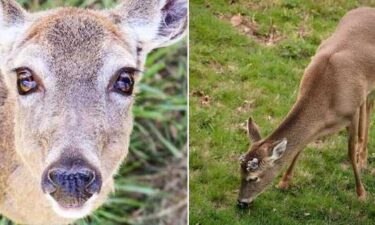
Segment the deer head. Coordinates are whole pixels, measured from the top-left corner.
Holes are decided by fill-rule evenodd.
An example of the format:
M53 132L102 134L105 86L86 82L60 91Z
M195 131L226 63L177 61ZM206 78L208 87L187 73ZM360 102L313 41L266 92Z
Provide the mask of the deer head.
M39 188L45 193L56 213L62 217L74 218L83 217L99 205L97 199L103 200L106 194L102 190L112 186L114 174L127 154L132 124L132 107L135 96L136 85L140 79L146 56L153 49L173 44L183 36L187 27L187 2L183 0L126 0L115 9L99 11L70 8L62 8L36 13L27 12L13 0L0 0L0 43L1 89L5 89L7 94L7 107L11 107L13 112L15 149L22 162L32 175L31 179L40 184Z
M270 184L277 173L279 169L275 166L275 162L283 156L287 146L287 140L285 139L274 141L270 143L264 140L261 140L260 130L250 116L247 123L247 127L249 138L252 144L248 152L240 157L241 169L241 183L238 200L238 207L243 208L248 207L251 202Z

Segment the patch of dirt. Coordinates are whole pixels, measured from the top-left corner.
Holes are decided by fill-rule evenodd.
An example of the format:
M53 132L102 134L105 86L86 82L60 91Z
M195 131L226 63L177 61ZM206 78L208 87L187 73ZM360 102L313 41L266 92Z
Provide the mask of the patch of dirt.
M259 43L266 46L272 46L276 44L285 38L278 30L277 32L275 25L270 25L269 30L266 34L262 33L259 31L260 27L259 25L254 19L250 20L246 17L241 15L242 14L237 14L235 15L229 16L223 15L219 15L220 19L229 21L233 27L234 27L241 33L255 40Z
M202 97L201 100L201 105L204 106L209 106L211 102L211 97L207 95L206 95Z
M238 66L237 65L229 64L228 63L227 68L228 70L233 73L234 72L238 70Z
M245 100L242 105L236 108L236 111L239 113L249 112L251 109L255 108L255 104L254 100L249 100L251 101Z
M212 98L208 95L203 92L204 91L199 90L197 91L193 91L190 95L195 97L199 97L200 98L200 102L201 106L207 107L211 105Z
M210 61L208 65L208 67L212 69L214 71L215 71L216 74L223 74L224 72L224 70L222 66L219 62L215 61Z

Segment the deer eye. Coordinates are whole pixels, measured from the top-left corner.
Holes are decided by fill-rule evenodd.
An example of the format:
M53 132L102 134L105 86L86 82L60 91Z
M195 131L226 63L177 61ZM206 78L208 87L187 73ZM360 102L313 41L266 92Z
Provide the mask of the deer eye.
M247 171L254 171L258 169L259 165L259 160L257 158L253 158L253 159L248 161L247 166Z
M34 92L38 89L38 85L34 78L33 72L30 70L26 68L22 68L20 69L16 69L17 77L17 83L18 91L20 95L26 95L30 94Z
M135 71L131 69L125 68L124 68L117 73L117 79L114 83L113 86L113 90L116 92L127 96L132 95L133 90L134 86L134 77L133 79L134 73Z

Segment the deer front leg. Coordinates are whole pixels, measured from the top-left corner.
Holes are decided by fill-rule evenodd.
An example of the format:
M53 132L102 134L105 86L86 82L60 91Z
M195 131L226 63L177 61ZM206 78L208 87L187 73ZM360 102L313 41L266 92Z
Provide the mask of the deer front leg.
M290 166L289 166L287 170L284 174L277 187L284 190L288 188L289 187L289 183L293 176L293 172L296 162L297 161L298 157L302 151L299 151L295 157L294 157L292 162Z
M359 111L361 110L357 110L357 112L353 117L349 126L348 127L348 152L349 158L353 168L355 178L356 186L356 190L359 200L364 201L366 198L366 192L360 178L360 175L359 170L357 166L357 156L358 138L359 118Z
M366 100L360 107L359 111L358 126L358 142L357 146L356 159L359 171L361 171L364 169L363 160L363 152L366 147L367 143L365 143L366 135L368 126L367 125L367 113Z
M361 106L361 112L362 110L365 112L360 114L365 114L365 118L360 118L360 123L362 123L362 134L361 131L359 132L360 143L358 155L358 166L360 170L363 170L367 168L368 148L368 141L369 131L371 120L371 116L373 108L374 101L371 97L367 98L366 103ZM360 131L361 129L361 124L360 126Z

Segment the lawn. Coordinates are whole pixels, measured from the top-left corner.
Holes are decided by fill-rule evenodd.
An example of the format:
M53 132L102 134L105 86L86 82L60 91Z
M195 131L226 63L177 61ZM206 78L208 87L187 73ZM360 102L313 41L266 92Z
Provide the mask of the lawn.
M374 1L272 0L219 0L215 1L193 0L190 3L190 129L190 225L223 224L341 224L346 225L375 224L375 126L371 127L369 150L369 167L363 174L363 181L368 193L368 200L364 204L357 200L353 173L347 157L347 137L344 131L309 144L298 161L290 189L285 191L274 188L281 176L274 181L273 185L257 198L250 210L240 211L235 207L240 180L238 157L248 149L249 143L243 124L251 114L261 128L263 136L268 135L283 119L296 99L299 83L304 70L320 43L333 32L340 18L349 10L362 5L375 6Z
M186 158L187 152L187 84L186 78L187 56L186 40L173 46L154 51L148 58L142 82L138 86L139 92L134 109L135 125L131 140L130 153L116 177L115 191L104 205L89 217L76 222L76 224L84 225L93 224L99 225L134 224L175 224L186 224L187 218L186 200L187 178ZM113 7L119 1L109 0L32 0L17 0L32 12L62 6L70 6L85 7L97 9ZM13 224L4 217L0 221L0 225Z

